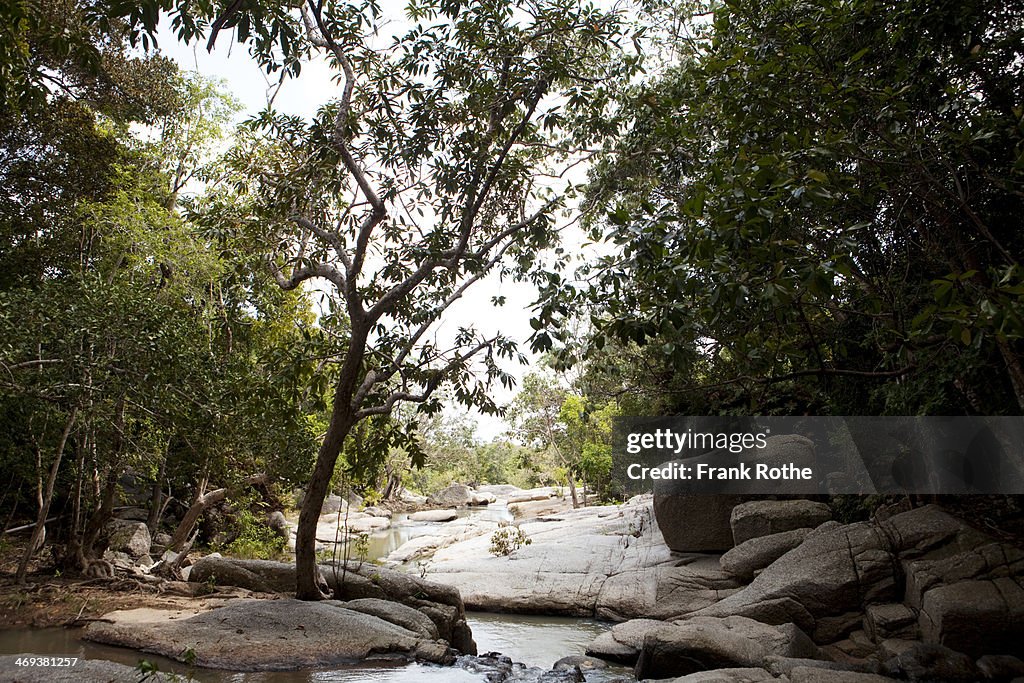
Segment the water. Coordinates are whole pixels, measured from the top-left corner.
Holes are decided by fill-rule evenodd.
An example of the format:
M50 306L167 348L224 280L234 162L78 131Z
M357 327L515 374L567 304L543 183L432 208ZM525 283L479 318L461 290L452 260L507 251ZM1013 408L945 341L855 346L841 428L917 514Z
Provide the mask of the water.
M441 667L424 664L389 665L380 663L333 667L329 670L243 673L191 668L167 658L81 640L79 630L57 628L15 631L0 631L0 655L27 653L107 660L134 667L143 659L155 664L160 671L179 673L201 683L404 683L408 682L439 683L480 683L486 680L482 674L473 674L457 667ZM497 651L525 664L548 669L560 658L570 655L581 655L594 637L609 628L609 624L591 620L560 617L471 613L467 616L480 652ZM630 673L618 667L587 674L588 683L597 683Z

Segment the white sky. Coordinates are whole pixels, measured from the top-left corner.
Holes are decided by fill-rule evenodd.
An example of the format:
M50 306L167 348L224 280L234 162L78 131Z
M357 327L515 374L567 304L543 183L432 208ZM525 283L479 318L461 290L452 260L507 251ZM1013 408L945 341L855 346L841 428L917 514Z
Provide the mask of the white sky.
M521 383L522 377L538 367L539 357L529 351L527 339L531 335L529 306L537 293L530 284L500 281L495 275L476 284L468 290L463 299L452 305L434 331L442 338L451 338L460 326L474 326L484 335L500 331L520 343L520 349L531 361L526 367L514 361L506 361L503 367ZM162 53L175 60L182 69L196 71L207 77L224 80L226 88L243 104L238 120L242 121L265 107L270 93L277 84L277 75L268 76L249 55L245 47L234 42L234 36L227 33L221 36L213 52L208 54L203 43L187 46L178 42L165 21L158 38ZM287 80L273 101L278 111L310 119L319 107L337 96L337 85L331 81L333 73L324 61L303 64L300 78ZM478 436L485 440L501 435L507 427L500 418L481 415L475 411L471 414L478 423ZM403 25L401 4L386 0L382 4L384 14L396 18L389 28L396 29ZM515 394L498 385L492 389L492 397L500 404L508 402ZM506 306L495 308L490 304L493 296L505 296ZM583 181L585 170L580 167L572 180ZM450 413L466 412L463 407L452 407Z

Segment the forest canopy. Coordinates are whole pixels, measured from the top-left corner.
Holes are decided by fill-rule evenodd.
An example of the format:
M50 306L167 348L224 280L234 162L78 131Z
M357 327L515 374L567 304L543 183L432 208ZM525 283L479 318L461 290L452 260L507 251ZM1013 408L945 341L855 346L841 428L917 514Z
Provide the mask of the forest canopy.
M0 358L0 508L8 523L35 524L20 572L23 579L49 519L60 565L82 569L103 552L103 529L128 487L150 491L147 524L171 532L176 549L195 543L200 515L229 497L279 507L295 486L305 488L297 546L300 597L321 597L313 578L315 519L326 496L346 485L377 497L472 478L583 487L607 498L610 420L620 414L1018 415L1024 406L1024 234L1024 3L1003 1L647 2L624 8L566 0L470 3L417 0L401 11L375 2L222 3L48 0L7 3L0 13ZM286 79L311 79L311 62L330 67L334 95L310 117L286 114L270 103L241 122L229 85L181 69L156 46L161 27L183 43L219 51L236 42L269 74ZM529 328L488 332L449 311L465 295L503 281L536 288ZM485 443L458 416L472 409L505 418L508 434Z

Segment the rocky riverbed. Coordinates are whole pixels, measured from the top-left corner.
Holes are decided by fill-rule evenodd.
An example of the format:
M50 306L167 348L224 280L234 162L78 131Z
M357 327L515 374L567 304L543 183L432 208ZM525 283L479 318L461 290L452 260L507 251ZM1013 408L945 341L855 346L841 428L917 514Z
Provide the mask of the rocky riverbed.
M441 665L492 681L546 681L614 680L619 674L594 676L604 662L632 667L637 679L673 679L678 682L783 681L1013 681L1024 672L1024 552L1006 539L978 529L937 506L882 508L868 521L845 524L833 520L830 506L818 501L636 497L623 505L573 508L555 489L521 491L506 487L470 489L456 485L438 495L423 514L388 515L373 509L349 512L387 520L389 531L414 529L374 560L322 567L323 579L340 599L314 604L291 601L295 570L289 563L203 558L190 568L192 586L240 596L188 612L137 610L109 614L86 629L85 637L208 666L236 670L318 666L364 661L414 662L417 667ZM491 612L584 617L617 622L595 635L582 655L540 667L517 664L496 654L479 654L466 617L466 608ZM494 534L511 524L519 530L518 542L494 551ZM321 518L327 526L340 517L336 509ZM367 534L382 534L382 525L366 524Z

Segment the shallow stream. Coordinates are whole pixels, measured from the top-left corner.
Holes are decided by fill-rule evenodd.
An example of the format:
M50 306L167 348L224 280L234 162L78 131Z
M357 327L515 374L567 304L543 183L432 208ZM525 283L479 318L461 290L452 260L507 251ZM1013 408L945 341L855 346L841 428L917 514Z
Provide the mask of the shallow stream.
M421 664L406 664L398 666L365 665L338 667L320 671L307 671L240 673L191 668L167 658L143 654L130 649L107 646L81 640L79 630L55 628L20 631L0 630L0 655L28 653L108 660L134 667L143 659L155 664L160 671L171 671L190 676L202 683L407 683L479 683L486 680L482 674L474 674L457 667L443 667ZM594 637L608 628L609 624L591 620L556 617L477 613L468 613L468 619L480 652L497 651L518 662L547 669L563 656L584 654L586 646ZM600 683L631 674L627 669L615 668L587 674L587 683Z

